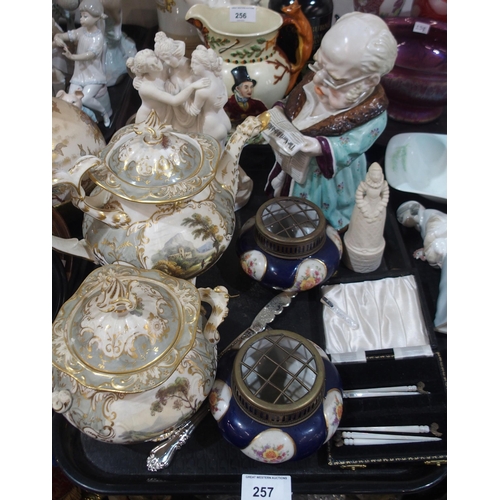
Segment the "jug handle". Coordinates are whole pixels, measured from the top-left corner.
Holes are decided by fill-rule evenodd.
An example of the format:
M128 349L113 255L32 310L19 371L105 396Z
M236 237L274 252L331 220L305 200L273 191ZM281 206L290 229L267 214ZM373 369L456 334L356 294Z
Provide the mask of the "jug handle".
M212 306L212 310L203 332L205 337L210 343L215 344L219 343L220 337L217 328L228 314L228 309L227 305L229 298L229 294L227 288L223 286L218 286L213 289L209 288L199 288L198 290L202 301L206 302Z
M88 198L81 184L84 175L88 170L101 164L101 160L97 157L92 155L82 156L68 171L61 171L54 175L52 179L52 185L67 184L71 186L71 197L73 205L80 209L82 212L87 213L94 218L101 221L114 228L118 228L127 227L130 223L130 218L125 212L115 209L96 208L87 201Z
M291 71L289 84L285 94L286 95L292 90L302 69L310 58L313 46L313 33L310 23L304 14L298 0L294 0L293 4L283 7L281 12L283 19L283 23L281 28L288 25L292 25L297 29L298 43L298 47L296 53L296 63L291 62Z

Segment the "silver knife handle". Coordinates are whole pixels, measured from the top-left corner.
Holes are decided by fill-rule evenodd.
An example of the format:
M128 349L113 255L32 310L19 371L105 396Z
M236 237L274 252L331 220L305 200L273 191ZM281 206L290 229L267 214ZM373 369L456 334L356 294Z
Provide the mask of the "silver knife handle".
M234 339L228 346L218 354L218 360L227 352L232 349L238 349L243 343L245 341L264 330L268 324L272 322L276 316L282 312L284 308L289 306L292 300L295 296L297 292L281 292L281 293L272 298L269 302L257 315L249 328L248 328Z
M168 467L171 463L175 452L183 446L197 427L203 420L208 413L208 405L202 405L199 410L195 413L191 419L186 421L163 442L151 450L150 454L147 459L147 466L148 470L154 472Z
M297 292L281 292L281 293L272 298L268 304L264 308L256 317L256 322L258 322L262 331L267 324L272 322L277 314L278 315L282 312L284 308L289 306L292 300L297 294ZM250 327L255 327L254 322Z

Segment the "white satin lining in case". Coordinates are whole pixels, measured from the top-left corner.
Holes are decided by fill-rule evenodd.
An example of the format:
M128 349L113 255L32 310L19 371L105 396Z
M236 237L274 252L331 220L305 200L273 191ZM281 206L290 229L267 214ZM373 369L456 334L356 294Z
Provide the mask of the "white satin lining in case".
M326 350L334 362L365 361L365 351L392 348L396 357L432 356L427 330L423 316L416 283L414 276L408 276L326 286L322 287L322 294L352 318L360 326L354 330L328 307L323 306L323 316Z

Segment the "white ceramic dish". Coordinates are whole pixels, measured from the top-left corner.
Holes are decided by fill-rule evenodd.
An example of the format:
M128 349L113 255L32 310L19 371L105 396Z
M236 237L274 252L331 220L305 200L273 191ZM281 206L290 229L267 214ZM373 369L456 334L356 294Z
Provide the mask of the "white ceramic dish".
M392 187L401 191L418 194L434 201L447 202L447 135L443 134L415 133L402 133L391 138L387 146L385 158L385 174L388 184Z

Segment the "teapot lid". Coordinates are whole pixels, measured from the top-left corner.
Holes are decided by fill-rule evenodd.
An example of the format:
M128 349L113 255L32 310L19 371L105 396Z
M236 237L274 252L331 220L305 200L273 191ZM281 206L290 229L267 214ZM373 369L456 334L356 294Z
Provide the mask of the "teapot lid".
M116 132L108 144L101 152L101 163L89 170L89 175L95 183L119 197L136 202L161 204L191 198L204 189L214 179L220 154L220 144L216 139L208 135L195 133L183 134L173 131L171 126L160 122L158 115L153 109L144 122L127 125Z
M61 308L53 324L52 353L52 362L55 367L91 389L123 393L141 392L156 387L169 378L194 344L201 304L200 296L197 289L191 282L170 276L160 271L113 264L100 267L89 274L78 290Z

